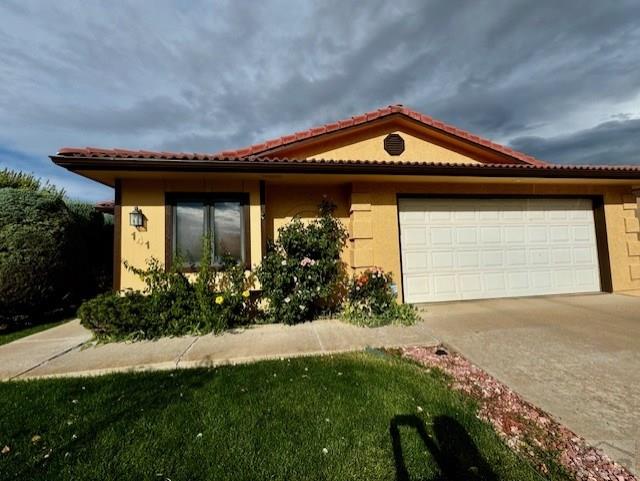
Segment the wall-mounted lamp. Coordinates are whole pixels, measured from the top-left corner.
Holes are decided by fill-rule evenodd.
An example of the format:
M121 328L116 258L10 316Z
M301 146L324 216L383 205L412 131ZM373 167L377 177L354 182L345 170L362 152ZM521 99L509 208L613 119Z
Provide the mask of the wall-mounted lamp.
M143 227L144 223L144 216L141 210L137 206L130 212L129 217L129 222L131 226L136 227Z

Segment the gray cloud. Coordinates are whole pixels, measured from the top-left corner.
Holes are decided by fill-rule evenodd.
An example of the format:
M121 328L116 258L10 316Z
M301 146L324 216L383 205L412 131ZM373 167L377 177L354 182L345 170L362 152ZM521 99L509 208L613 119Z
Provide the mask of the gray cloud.
M555 163L572 164L582 164L623 165L640 164L640 150L639 146L640 132L640 118L605 122L593 128L583 130L567 135L549 138L533 137L519 137L512 140L511 145L515 149L527 152L537 157Z
M604 2L596 0L539 1L517 0L412 0L356 2L341 0L306 2L276 0L268 2L203 1L186 2L159 0L151 8L144 2L93 3L64 0L49 3L17 0L1 2L0 59L0 147L36 160L19 161L42 175L55 176L83 197L94 185L80 179L72 185L67 174L46 165L46 156L65 144L131 148L213 151L241 146L394 103L402 103L468 130L546 158L568 162L603 162L616 156L604 155L625 144L624 157L639 163L637 156L627 155L637 143L637 130L602 126L616 115L631 114L621 124L640 116L640 23L640 4L635 0ZM3 156L0 166L16 165L16 159ZM106 191L96 186L95 198L103 197Z

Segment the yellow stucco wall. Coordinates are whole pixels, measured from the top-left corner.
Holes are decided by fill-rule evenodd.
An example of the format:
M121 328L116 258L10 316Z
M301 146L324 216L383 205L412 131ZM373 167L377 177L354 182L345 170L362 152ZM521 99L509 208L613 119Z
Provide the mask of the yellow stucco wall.
M121 289L142 289L144 286L141 280L124 266L125 261L136 267L144 267L149 259L154 257L164 263L165 256L165 194L171 192L249 192L250 257L253 263L258 263L262 256L259 180L221 179L211 176L201 176L197 179L156 179L150 180L124 179L121 183L121 194L122 216L120 243L121 259L120 269ZM129 225L128 214L137 205L146 217L146 227L138 229Z
M332 136L326 139L303 146L287 148L277 155L293 158L318 158L336 160L382 160L399 162L406 161L464 163L470 164L479 163L478 159L491 160L484 154L479 151L472 151L462 144L437 138L425 129L420 129L405 127L396 123L389 123L354 132L347 136L342 135ZM406 147L402 154L395 156L388 154L384 149L384 138L391 133L399 134L403 139Z
M287 183L270 183L266 185L265 199L266 209L266 219L265 226L267 239L277 239L277 230L297 216L303 220L317 218L318 206L323 198L327 198L336 205L335 215L348 230L350 221L349 212L349 205L351 190L350 184L327 185L329 184L295 185ZM349 264L350 247L348 242L343 253L343 260Z
M400 247L397 204L397 194L536 195L592 195L603 196L613 291L640 290L640 223L636 214L637 205L629 187L600 184L516 183L506 180L501 183L485 183L480 179L474 182L435 182L431 181L399 182L392 177L380 177L380 182L305 183L301 184L285 179L281 181L267 181L265 195L266 204L265 221L261 222L259 180L225 179L219 177L176 180L122 180L122 192L121 259L141 268L151 256L164 260L165 246L165 211L164 200L166 192L250 192L250 235L252 263L256 264L262 256L262 229L264 224L266 238L276 238L278 228L297 216L308 219L316 215L318 202L325 196L337 204L336 215L349 231L349 239L345 248L343 258L353 272L376 265L393 273L401 294ZM148 219L146 229L137 230L128 225L128 213L138 205ZM121 265L121 288L139 289L143 287L139 279Z

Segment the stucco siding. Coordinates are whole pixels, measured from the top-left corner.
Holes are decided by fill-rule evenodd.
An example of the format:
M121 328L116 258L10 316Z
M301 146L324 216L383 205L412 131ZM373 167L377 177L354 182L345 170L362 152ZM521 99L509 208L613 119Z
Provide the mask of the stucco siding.
M277 238L277 230L296 216L307 219L317 216L317 205L325 196L337 205L335 213L350 234L343 253L343 259L353 273L375 265L392 272L401 298L402 289L400 245L397 199L402 194L475 195L505 195L542 196L548 195L603 196L606 238L610 262L612 287L614 291L640 290L640 226L637 215L637 204L629 186L613 186L602 184L515 183L510 181L486 183L480 179L476 182L434 182L427 179L414 182L400 182L390 178L375 182L314 183L311 177L300 183L285 179L281 181L265 181L265 202L264 221L261 217L260 181L217 177L213 178L122 180L122 197L121 260L120 271L122 288L143 288L141 281L124 267L123 262L142 268L150 257L165 261L165 193L170 192L249 192L250 251L252 264L258 264L263 254L263 238ZM137 205L147 218L145 227L137 229L128 225L128 214Z
M262 257L260 192L259 181L255 180L227 179L219 180L211 176L207 177L200 176L200 179L181 179L151 180L123 179L121 183L122 219L120 246L121 256L120 263L121 289L141 289L145 286L138 277L125 267L125 261L131 266L144 267L149 259L155 258L164 263L165 259L166 214L165 197L167 193L186 192L244 192L249 193L250 256L253 263L258 263ZM145 226L141 229L130 226L128 220L129 213L136 205L141 209L146 219Z
M426 129L413 129L392 123L371 128L345 136L337 136L314 142L309 145L289 148L281 154L293 158L317 158L333 160L380 160L400 162L405 161L438 162L461 163L472 164L479 163L478 153L473 153L452 142L445 142L429 135ZM391 133L399 134L403 138L405 146L404 152L399 155L391 155L384 150L384 138Z
M132 180L123 180L121 184L122 216L120 247L121 256L120 263L120 281L121 289L143 289L144 285L138 277L125 267L125 263L131 266L140 268L144 267L148 259L153 258L164 261L165 212L164 191L162 184L155 182ZM141 209L145 217L145 227L137 228L129 225L129 213L137 206Z
M296 217L300 217L303 221L317 217L319 204L325 197L336 205L335 215L343 224L345 229L349 229L349 212L350 184L328 185L305 184L295 185L284 183L268 182L266 186L265 198L266 210L265 226L267 239L277 239L279 229ZM343 261L350 263L350 243L346 244L343 254Z

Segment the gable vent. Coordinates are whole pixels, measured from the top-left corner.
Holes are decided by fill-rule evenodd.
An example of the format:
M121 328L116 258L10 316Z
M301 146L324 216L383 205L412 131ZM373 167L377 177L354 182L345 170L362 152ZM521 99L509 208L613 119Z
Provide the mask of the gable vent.
M395 156L402 154L405 150L405 146L403 138L398 134L389 134L384 140L384 148L386 152L390 155Z

